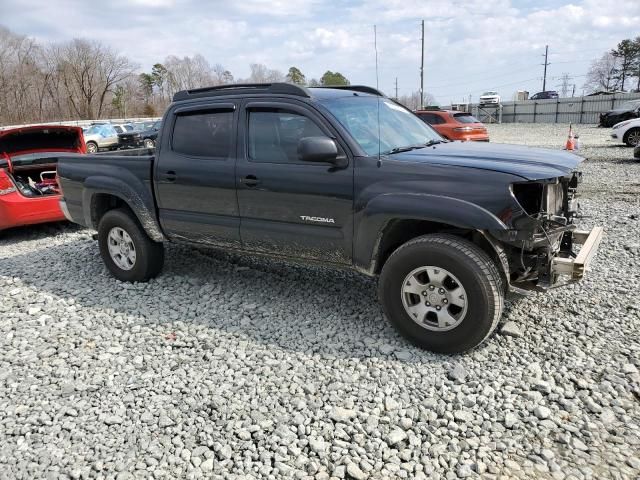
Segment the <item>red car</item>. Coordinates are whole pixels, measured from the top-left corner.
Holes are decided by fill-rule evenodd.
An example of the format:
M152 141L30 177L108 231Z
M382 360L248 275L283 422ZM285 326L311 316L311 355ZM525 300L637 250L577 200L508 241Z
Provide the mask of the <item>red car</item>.
M489 141L489 136L485 126L469 113L465 112L457 111L435 109L433 110L419 110L415 112L418 117L428 124L446 139L450 140L473 141Z
M60 192L56 176L57 157L59 153L86 153L86 147L81 128L66 126L31 126L0 131L0 230L18 226L49 222L60 221L65 219L59 205Z

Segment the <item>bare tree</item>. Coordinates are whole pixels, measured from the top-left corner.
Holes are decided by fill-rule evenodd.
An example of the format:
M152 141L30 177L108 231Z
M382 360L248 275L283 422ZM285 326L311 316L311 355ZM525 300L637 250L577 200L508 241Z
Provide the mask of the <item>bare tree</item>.
M420 91L410 93L409 95L402 95L398 97L397 101L405 106L411 110L415 110L419 109L421 105L420 98ZM437 104L435 98L432 94L425 92L424 97L424 106L433 106Z
M615 74L618 67L618 59L609 52L603 54L600 58L593 61L588 71L584 87L589 93L600 91L615 91L619 86Z
M99 43L80 39L75 39L67 43L53 47L50 52L56 62L59 76L73 114L80 118L100 118L107 102L107 96L112 93L118 83L133 75L135 67L127 58L119 55L109 48Z
M248 79L241 81L244 83L264 83L285 82L286 77L283 73L279 71L274 69L270 69L263 64L251 64L250 67L251 73Z
M180 58L173 56L167 57L164 63L167 73L167 80L169 89L171 95L180 90L199 88L217 84L213 69L204 57L199 54L197 54L192 57L187 57Z

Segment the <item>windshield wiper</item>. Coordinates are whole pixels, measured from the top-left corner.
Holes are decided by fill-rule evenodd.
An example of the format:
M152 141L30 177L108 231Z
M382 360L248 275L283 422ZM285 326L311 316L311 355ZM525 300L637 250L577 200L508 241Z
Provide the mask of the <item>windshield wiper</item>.
M404 152L423 148L428 145L424 144L419 144L421 145L412 145L401 147L396 147L386 152L383 152L383 155L386 155Z
M404 152L420 149L434 145L447 142L447 140L441 139L432 139L423 144L403 146L404 147L397 147L390 150L382 153L383 155L387 155Z

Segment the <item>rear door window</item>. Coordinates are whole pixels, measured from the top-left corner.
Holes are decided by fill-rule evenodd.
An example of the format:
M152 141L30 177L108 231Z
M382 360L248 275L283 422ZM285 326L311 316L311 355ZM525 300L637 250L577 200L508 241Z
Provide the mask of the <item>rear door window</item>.
M216 110L214 111L203 111L190 112L176 115L172 138L172 148L174 152L190 156L201 157L212 157L224 159L229 158L231 151L234 112L230 110Z
M461 123L480 123L477 119L470 114L466 113L454 113L453 116L455 120Z
M431 113L420 113L419 116L422 120L431 125L443 124L445 122L444 121L439 115Z

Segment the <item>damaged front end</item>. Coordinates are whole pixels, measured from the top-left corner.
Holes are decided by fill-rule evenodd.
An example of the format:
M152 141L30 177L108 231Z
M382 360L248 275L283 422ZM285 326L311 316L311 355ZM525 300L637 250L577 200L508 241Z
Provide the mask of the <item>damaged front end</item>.
M574 223L579 214L579 207L575 193L581 180L581 172L573 172L570 176L541 180L513 183L511 190L513 198L521 210L511 218L511 229L501 232L493 232L496 238L502 242L509 260L510 282L514 290L543 290L580 280L583 276L595 254L603 235L603 229L597 226L590 231L579 231ZM578 250L576 245L583 245Z

